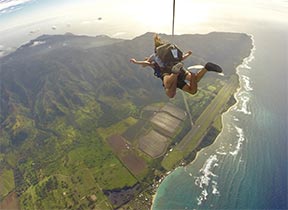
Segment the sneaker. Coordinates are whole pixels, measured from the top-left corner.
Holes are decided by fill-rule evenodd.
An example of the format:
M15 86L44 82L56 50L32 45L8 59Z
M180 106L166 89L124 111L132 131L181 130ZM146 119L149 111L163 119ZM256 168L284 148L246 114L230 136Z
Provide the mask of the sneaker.
M205 69L208 71L212 71L220 73L223 72L222 68L216 64L209 62L205 65Z
M175 74L178 74L183 67L183 63L180 62L176 64L172 67L171 72Z

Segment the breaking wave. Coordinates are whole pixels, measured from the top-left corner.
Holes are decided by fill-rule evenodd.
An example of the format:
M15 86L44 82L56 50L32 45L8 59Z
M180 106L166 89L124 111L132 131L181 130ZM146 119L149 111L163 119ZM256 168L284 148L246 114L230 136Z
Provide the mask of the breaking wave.
M251 91L253 91L253 83L249 76L249 70L252 68L248 65L254 58L255 46L253 42L254 47L251 51L250 56L244 59L242 64L237 67L237 72L239 76L240 87L235 95L237 102L230 110L231 115L231 120L228 120L229 123L225 124L225 130L230 139L226 142L222 142L215 151L209 157L205 162L202 167L199 171L199 176L195 177L195 185L200 188L200 193L196 196L197 201L197 205L199 206L208 199L209 195L220 196L220 192L217 180L223 182L223 180L215 174L216 168L222 169L222 162L226 159L230 159L232 156L234 161L235 158L241 151L244 143L246 139L244 130L241 125L241 119L243 119L243 115L251 115L250 106ZM240 156L239 164L243 162Z
M235 150L229 153L232 154L230 155L236 156L239 152L241 149L241 147L243 143L245 140L243 129L236 126L235 126L237 133L237 135L236 135L238 138L237 144Z
M203 201L207 200L208 194L208 189L210 192L209 186L210 182L213 177L219 177L213 173L212 170L216 167L218 166L218 162L217 155L211 155L206 161L203 166L199 171L202 175L198 177L195 177L195 185L200 187L202 189L201 193L197 198L198 205L201 205ZM220 194L220 193L217 188L217 182L214 180L212 180L212 194Z

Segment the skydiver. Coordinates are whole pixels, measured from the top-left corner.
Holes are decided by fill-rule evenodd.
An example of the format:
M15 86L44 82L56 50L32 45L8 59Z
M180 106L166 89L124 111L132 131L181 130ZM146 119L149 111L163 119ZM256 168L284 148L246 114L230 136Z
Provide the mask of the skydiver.
M184 69L182 61L184 60L192 54L192 51L189 51L183 55L179 62L171 68L168 68L159 57L156 53L156 48L165 44L165 43L159 36L158 34L154 34L154 53L148 58L143 61L138 61L134 58L130 58L130 62L141 65L143 68L148 66L154 69L154 74L161 79L167 96L170 98L175 98L177 88L178 88L193 95L197 93L198 87L198 83L207 72L208 71L213 71L218 73L222 73L222 68L214 63L209 62L201 69L197 73L189 72L188 70ZM188 84L185 80L189 81Z

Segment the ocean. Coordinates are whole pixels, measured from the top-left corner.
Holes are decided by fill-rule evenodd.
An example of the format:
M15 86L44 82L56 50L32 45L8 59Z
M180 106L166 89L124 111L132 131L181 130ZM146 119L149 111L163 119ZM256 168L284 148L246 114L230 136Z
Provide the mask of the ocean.
M222 117L223 129L213 144L201 150L194 161L185 167L179 167L163 180L157 191L152 208L153 210L174 209L288 209L287 198L288 194L287 175L287 150L288 132L287 102L288 88L287 84L288 46L288 30L280 25L267 24L253 27L249 32L253 37L254 47L250 55L236 70L239 75L240 87L235 95L237 103L228 110Z

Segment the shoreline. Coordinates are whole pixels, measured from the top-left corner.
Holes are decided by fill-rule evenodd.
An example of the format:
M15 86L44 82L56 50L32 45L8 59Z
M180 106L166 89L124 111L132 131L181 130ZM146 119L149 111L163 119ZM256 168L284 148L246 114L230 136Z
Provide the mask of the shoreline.
M241 89L241 85L239 72L239 68L245 66L254 59L254 53L256 49L254 38L255 37L251 34L247 34L251 37L252 43L252 48L250 49L250 53L247 57L243 58L242 63L237 66L236 69L236 74L238 78L238 86L236 90L232 95L231 93L231 97L233 97L236 102L233 104L226 110L220 114L221 120L221 130L214 139L211 145L214 144L222 133L224 124L223 121L223 115L228 112L239 103L239 100L237 99L237 95L240 89ZM171 170L169 174L166 175L166 174L161 177L161 182L158 182L158 187L154 187L152 190L156 192L152 195L151 194L152 199L152 203L149 210L153 210L153 207L155 203L156 198L158 194L157 192L159 188L161 183L171 174L175 172L177 170L183 167L184 168L188 166L194 162L199 156L200 153L205 147L201 147L199 151L196 151L196 155L192 161L183 165L183 162L181 161L180 165L179 165L172 170ZM201 142L197 145L197 147L199 146ZM157 183L153 183L153 187L155 184ZM207 147L211 146L209 145L208 145ZM227 105L228 101L226 104Z

